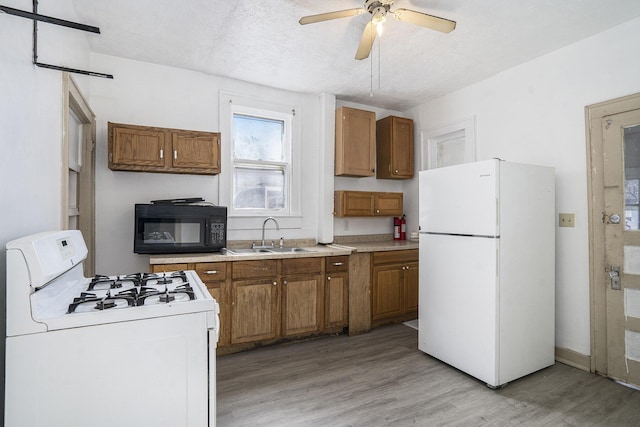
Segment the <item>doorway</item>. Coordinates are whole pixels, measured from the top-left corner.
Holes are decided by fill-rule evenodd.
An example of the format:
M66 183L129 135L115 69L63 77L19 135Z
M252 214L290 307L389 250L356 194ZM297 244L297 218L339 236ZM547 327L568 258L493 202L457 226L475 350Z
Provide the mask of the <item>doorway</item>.
M95 219L95 135L96 131L95 116L70 74L65 72L63 76L63 130L62 153L62 229L80 229L88 249L88 254L84 264L84 273L87 278L95 275L95 233L94 229Z
M591 320L591 371L634 386L640 386L640 163L640 93L586 107L587 137L589 180L589 207Z

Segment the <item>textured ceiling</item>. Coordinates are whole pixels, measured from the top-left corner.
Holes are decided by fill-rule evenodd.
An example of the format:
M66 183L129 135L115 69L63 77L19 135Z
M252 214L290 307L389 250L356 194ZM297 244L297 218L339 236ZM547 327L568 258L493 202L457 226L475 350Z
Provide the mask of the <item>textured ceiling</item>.
M443 17L457 22L457 28L447 35L410 24L387 20L380 43L376 42L369 60L356 61L354 55L369 14L301 26L297 21L303 16L364 6L361 0L102 0L73 0L79 22L100 27L102 34L88 37L95 52L202 72L299 92L331 93L340 99L398 111L402 111L486 78L504 70L622 23L640 15L640 0L544 0L528 1L506 0L397 0L391 9L405 8Z

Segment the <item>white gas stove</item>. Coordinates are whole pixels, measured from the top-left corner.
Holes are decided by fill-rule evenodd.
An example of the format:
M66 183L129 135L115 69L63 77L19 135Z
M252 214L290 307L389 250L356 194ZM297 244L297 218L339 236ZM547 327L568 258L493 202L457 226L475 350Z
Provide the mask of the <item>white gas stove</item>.
M85 278L81 266L88 252L80 231L69 230L36 234L7 243L7 318L5 426L107 426L120 425L143 426L215 426L215 351L219 331L217 303L194 271L143 273Z

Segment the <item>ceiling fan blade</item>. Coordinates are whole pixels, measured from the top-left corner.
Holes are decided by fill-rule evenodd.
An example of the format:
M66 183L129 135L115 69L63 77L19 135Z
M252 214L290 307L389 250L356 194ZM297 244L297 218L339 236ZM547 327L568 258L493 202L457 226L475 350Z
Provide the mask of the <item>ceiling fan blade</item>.
M330 20L359 15L366 12L366 10L362 8L354 8L356 9L351 9L331 12L314 15L306 16L301 18L298 22L302 25Z
M357 60L361 60L367 58L369 55L374 41L377 33L376 30L376 26L373 22L369 22L365 28L362 35L361 40L356 53L355 58Z
M424 27L444 33L448 33L455 29L456 23L457 22L446 19L406 9L398 9L392 12L396 20L410 23Z

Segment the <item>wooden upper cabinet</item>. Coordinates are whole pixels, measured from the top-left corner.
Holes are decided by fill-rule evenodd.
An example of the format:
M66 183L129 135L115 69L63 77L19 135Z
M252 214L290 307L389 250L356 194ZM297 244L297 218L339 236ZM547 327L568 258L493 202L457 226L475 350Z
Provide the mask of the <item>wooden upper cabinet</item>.
M414 146L413 121L410 119L392 116L387 117L377 121L376 126L376 139L377 161L376 177L383 179L409 179L414 177Z
M220 134L216 133L132 125L108 122L108 133L109 168L113 170L168 173L201 174L220 174Z
M214 173L220 173L220 140L219 133L184 131L172 131L172 146L173 150L172 163L172 168L189 169L195 169L202 170L205 174Z
M334 214L338 217L388 216L401 216L403 213L403 193L351 191L337 190L334 194Z
M118 170L133 170L151 168L164 168L165 162L166 132L162 129L124 125L120 125L108 123L109 147L109 168L119 167L123 168Z
M374 112L345 107L341 107L336 110L335 137L335 176L352 176L363 177L375 175L376 126L376 118Z

